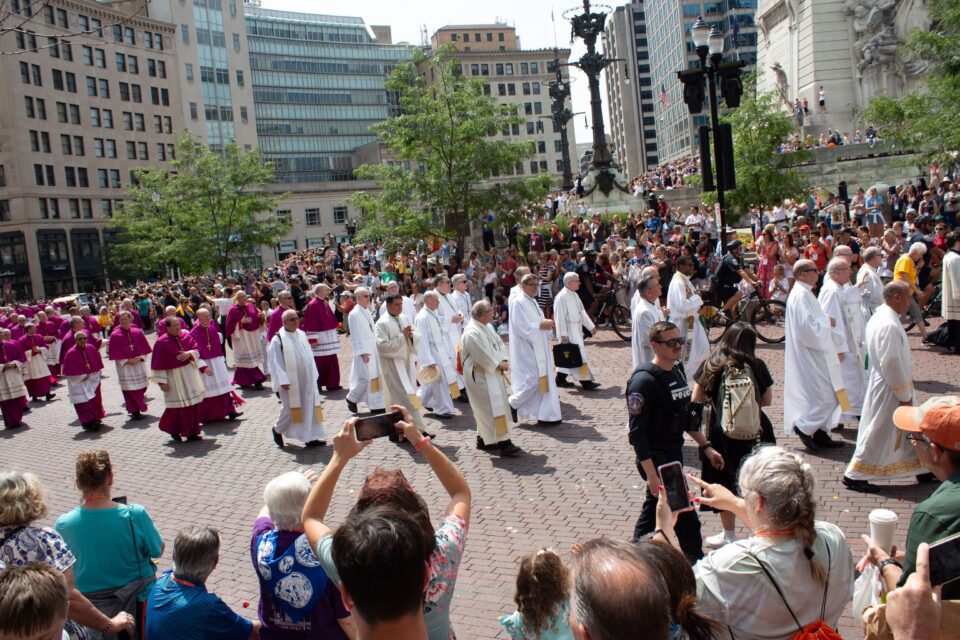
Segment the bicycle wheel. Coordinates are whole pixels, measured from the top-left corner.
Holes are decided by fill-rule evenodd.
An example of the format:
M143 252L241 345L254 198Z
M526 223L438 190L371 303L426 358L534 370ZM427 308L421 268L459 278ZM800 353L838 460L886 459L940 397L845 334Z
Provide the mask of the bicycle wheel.
M617 335L624 341L630 342L632 338L632 321L629 310L624 306L616 303L611 309L610 324Z
M913 329L916 324L911 315L907 312L900 316L901 322L905 333L907 333Z
M750 315L750 323L760 339L765 342L774 344L785 342L785 323L786 307L785 303L774 300L762 300L755 306Z
M708 338L709 343L716 344L724 334L731 323L729 319L713 306L708 313L702 313L701 316Z

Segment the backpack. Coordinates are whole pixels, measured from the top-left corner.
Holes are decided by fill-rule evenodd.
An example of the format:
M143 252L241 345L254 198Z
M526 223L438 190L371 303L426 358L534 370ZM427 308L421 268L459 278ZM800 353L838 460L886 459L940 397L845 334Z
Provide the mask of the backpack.
M740 366L728 365L724 368L715 407L719 420L719 424L725 436L735 440L756 440L761 434L761 424L759 395L752 370L748 364L744 363Z

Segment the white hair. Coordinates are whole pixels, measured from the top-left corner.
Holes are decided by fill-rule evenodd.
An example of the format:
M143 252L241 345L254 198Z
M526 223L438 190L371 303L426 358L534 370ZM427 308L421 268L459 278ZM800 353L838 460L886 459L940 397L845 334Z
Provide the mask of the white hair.
M452 284L456 284L462 281L466 281L467 279L466 275L462 273L456 273L452 278Z
M917 242L913 243L910 247L909 254L918 253L922 255L927 253L927 249L926 245L922 242Z
M847 260L841 257L833 257L829 262L827 268L827 274L830 275L834 274L837 271L846 267L849 267Z
M424 292L422 297L424 301L431 300L439 300L439 295L436 291L432 290L427 290L429 291Z
M371 295L370 289L364 286L356 288L353 292L355 296L363 294ZM343 295L345 294L340 294Z
M563 284L566 285L575 279L579 280L579 275L574 272L567 272L563 278Z
M292 530L300 528L302 509L311 490L310 482L301 473L290 471L276 477L266 484L263 494L263 498L271 519L279 530Z
M282 320L286 320L289 318L298 318L298 312L294 309L288 309L283 312L282 317L281 315Z

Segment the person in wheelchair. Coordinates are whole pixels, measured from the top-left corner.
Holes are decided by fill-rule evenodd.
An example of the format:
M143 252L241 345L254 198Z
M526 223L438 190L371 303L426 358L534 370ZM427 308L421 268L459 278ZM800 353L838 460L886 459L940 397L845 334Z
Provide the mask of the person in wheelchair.
M714 282L715 290L722 303L722 311L735 321L737 320L736 313L737 305L743 295L739 285L741 281L745 280L754 287L760 286L759 281L744 263L742 253L742 243L738 238L726 243L727 253L723 257L717 270Z

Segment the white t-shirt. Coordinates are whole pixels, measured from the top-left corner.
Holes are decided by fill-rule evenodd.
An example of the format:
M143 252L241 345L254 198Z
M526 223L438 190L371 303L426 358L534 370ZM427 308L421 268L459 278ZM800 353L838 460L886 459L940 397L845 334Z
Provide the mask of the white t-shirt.
M710 553L693 566L697 581L697 605L701 612L732 628L736 640L780 640L788 638L799 630L776 589L749 551L759 558L778 584L787 602L803 626L819 620L825 587L815 580L799 542L792 540L774 545L766 538L752 537L725 546ZM852 600L854 580L854 565L852 555L842 531L833 524L817 521L815 525L817 540L814 546L814 557L826 569L828 565L828 548L830 553L828 587L824 620L834 629L845 608Z
M214 303L217 309L219 316L224 319L229 311L234 302L229 298L222 297L214 299Z
M685 226L689 228L690 230L700 232L698 231L702 231L702 227L704 223L704 215L697 213L699 214L691 214L686 218L685 222Z

